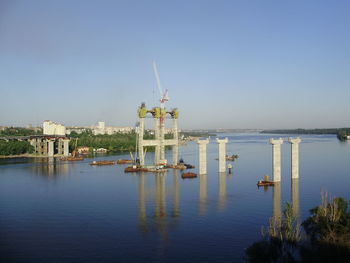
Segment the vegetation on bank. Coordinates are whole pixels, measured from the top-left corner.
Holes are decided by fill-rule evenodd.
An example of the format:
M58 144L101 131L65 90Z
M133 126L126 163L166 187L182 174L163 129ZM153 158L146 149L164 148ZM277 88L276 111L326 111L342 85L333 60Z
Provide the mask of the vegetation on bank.
M5 156L12 155L16 155L28 153L33 153L34 149L32 145L30 145L30 143L26 141L0 141L0 155Z
M90 152L93 149L104 148L111 152L134 152L136 147L136 141L137 135L135 132L127 133L117 133L110 135L93 135L91 130L88 130L79 134L73 131L69 136L73 138L70 143L70 148L72 151L77 143L77 146L85 146L90 148ZM213 135L208 133L190 132L182 132L179 135L180 137L184 136L184 138L191 137L207 137ZM147 139L154 139L154 135L149 131L145 131L144 138ZM170 139L174 136L171 134L166 134L165 137L166 139ZM147 151L154 151L154 147L147 147ZM74 138L78 138L77 142Z
M310 217L305 220L302 224L299 223L297 217L294 213L291 205L287 203L283 212L282 218L271 218L269 226L267 230L263 232L263 240L255 243L246 250L245 262L250 262L346 262L350 257L350 212L348 208L348 202L342 198L330 198L327 193L323 193L321 199L321 204L310 210Z
M42 135L42 129L30 129L19 127L8 127L3 130L0 130L0 137L4 136L23 136L38 135Z
M135 151L136 143L136 132L126 133L117 133L110 135L93 135L91 131L87 131L80 134L73 132L70 135L70 137L79 139L77 141L72 139L70 143L70 148L74 150L76 143L78 147L79 146L84 146L88 147L92 149L104 148L111 152L124 152ZM145 132L144 139L151 139L155 137L148 132Z

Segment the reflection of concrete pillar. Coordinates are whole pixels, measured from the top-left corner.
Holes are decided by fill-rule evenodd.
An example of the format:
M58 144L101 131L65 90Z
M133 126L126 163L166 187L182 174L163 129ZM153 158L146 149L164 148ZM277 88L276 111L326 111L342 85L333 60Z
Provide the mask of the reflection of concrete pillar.
M69 141L71 140L67 139L63 139L63 154L64 156L68 156L69 154Z
M219 145L219 172L226 172L226 144L228 141L228 139L226 138L224 139L216 139L216 140Z
M272 144L272 154L273 172L273 181L276 182L280 182L281 180L281 144L283 144L283 139L281 138L276 140L271 138L270 140L270 144Z
M177 119L175 118L173 118L173 134L174 134L173 138L176 142L176 143L173 147L172 145L173 159L173 165L177 165L179 160L178 159L178 146L179 148L178 141L178 130Z
M139 217L141 226L144 227L144 226L146 222L146 215L145 196L145 177L144 173L141 173L139 176Z
M291 144L291 175L292 179L299 178L299 144L301 141L301 139L299 137L294 139L290 138L288 140Z
M207 139L205 140L198 140L197 142L199 145L199 174L206 174L207 172L207 164L206 151L206 147L209 142L209 140Z
M200 214L203 215L204 215L206 210L207 196L207 175L205 174L200 174L199 177L200 180L199 185L199 202L200 208L199 206Z
M299 179L292 179L291 192L292 198L291 196L292 201L292 204L294 215L299 216Z
M163 175L157 174L155 175L156 183L156 198L155 213L157 218L162 218L166 216L166 197L165 180L165 176Z
M225 207L226 201L226 174L225 172L221 172L220 174L219 172L219 207L221 210Z
M155 151L154 164L156 165L160 163L160 146L159 142L160 134L159 124L160 124L159 118L154 118L154 126L155 140L157 143L157 145L155 147Z
M139 128L138 133L139 131L138 140L138 151L139 153L140 165L144 166L143 165L145 164L144 155L143 143L144 131L144 123L145 119L143 118L139 118Z
M281 218L281 184L278 182L274 184L273 191L273 218L276 220L280 220Z
M48 141L47 139L48 145L48 156L50 157L54 156L54 140L49 139Z
M173 172L173 215L174 217L178 217L179 215L179 181L178 170L174 169Z

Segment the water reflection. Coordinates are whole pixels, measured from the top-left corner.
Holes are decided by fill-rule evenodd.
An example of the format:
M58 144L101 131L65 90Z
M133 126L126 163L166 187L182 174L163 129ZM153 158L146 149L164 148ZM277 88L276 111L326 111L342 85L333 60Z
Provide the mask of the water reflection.
M139 225L141 233L146 233L151 231L155 231L159 233L163 239L167 239L168 233L168 229L176 225L177 219L180 215L179 202L180 204L179 185L179 176L178 171L174 171L172 179L172 187L168 194L172 194L173 199L171 213L168 212L167 205L167 189L166 184L167 174L157 174L153 175L142 173L139 174L139 187L138 185L139 203L138 213L139 215ZM152 184L151 191L146 191L154 193L153 195L154 206L147 206L146 200L148 196L146 193L145 185L147 179L152 179Z
M294 214L294 216L295 214L298 218L300 209L299 206L299 179L297 178L293 179L292 178L291 187L291 192L292 206Z
M207 208L207 176L206 174L203 174L199 175L199 211L200 215L205 215Z
M179 197L180 199L179 190L179 171L175 169L173 171L173 207L172 216L174 217L178 217L179 215Z
M50 157L46 158L33 158L33 165L30 167L33 172L39 175L41 175L51 177L59 175L67 175L69 171L69 163L65 162L63 162L57 158L53 157Z
M226 205L226 173L224 172L220 172L218 178L219 176L219 184L218 203L218 207L220 211L223 211Z
M273 188L273 217L276 221L276 222L281 219L281 184L278 182L277 184L276 182Z

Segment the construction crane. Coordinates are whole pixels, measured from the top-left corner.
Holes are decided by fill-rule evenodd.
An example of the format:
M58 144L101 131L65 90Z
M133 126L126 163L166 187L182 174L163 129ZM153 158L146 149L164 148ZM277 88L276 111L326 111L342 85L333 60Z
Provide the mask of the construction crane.
M157 87L159 91L160 95L160 106L163 110L165 107L165 102L169 100L168 94L168 90L167 89L163 90L161 87L160 79L159 76L157 68L155 61L153 61L153 66L154 72L156 79L157 83Z

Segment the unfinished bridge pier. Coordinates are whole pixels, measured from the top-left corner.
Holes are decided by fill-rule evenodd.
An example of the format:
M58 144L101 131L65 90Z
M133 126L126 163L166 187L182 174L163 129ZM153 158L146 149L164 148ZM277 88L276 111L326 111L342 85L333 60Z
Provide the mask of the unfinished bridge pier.
M299 177L299 144L301 141L302 140L298 137L296 138L289 138L288 141L291 145L291 175L292 179L298 179Z
M205 140L197 140L197 144L199 145L199 174L206 174L207 172L207 164L206 149L207 145L209 142L209 140L207 139Z
M219 139L217 138L216 140L218 144L219 148L219 157L218 155L219 163L219 173L226 172L226 143L228 142L228 138L223 139Z
M283 140L282 138L278 139L272 139L272 137L269 141L272 146L272 162L273 178L273 182L280 182L281 180L281 144L283 144Z

